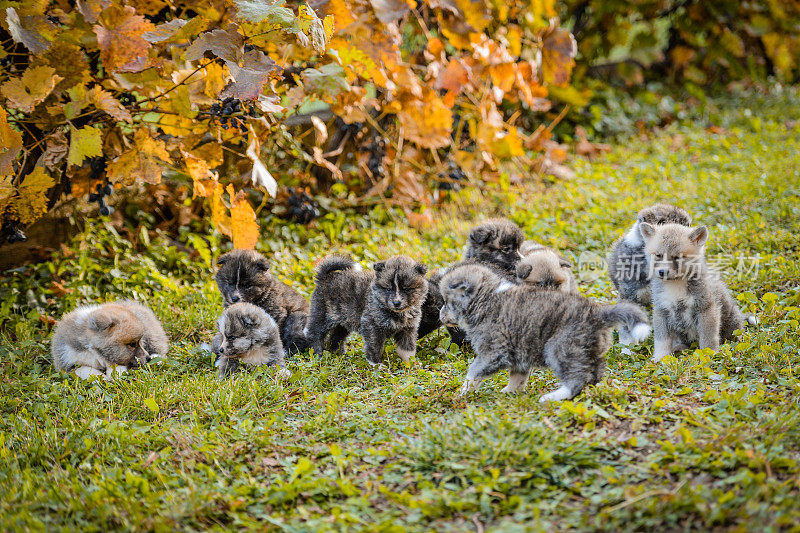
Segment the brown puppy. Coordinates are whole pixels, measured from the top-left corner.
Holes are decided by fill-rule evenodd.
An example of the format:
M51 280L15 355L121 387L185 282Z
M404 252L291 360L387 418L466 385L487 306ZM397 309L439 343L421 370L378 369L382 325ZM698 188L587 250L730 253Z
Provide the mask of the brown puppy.
M61 371L68 372L74 369L76 374L85 379L92 375L103 375L108 380L114 372L123 373L130 367L147 363L153 358L165 355L168 349L168 341L162 326L151 310L133 301L125 300L119 302L81 307L64 316L54 331L51 347L55 367Z
M550 248L540 246L532 250L529 250L516 266L516 273L517 283L533 288L545 290L555 290L578 294L577 283L571 269L573 265Z

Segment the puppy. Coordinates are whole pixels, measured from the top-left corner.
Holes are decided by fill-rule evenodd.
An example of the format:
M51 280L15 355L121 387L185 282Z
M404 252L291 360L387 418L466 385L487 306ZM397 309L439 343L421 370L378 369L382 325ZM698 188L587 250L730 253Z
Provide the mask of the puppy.
M640 230L641 224L646 223L654 226L672 223L682 225L687 227L691 226L692 219L688 212L682 209L668 204L661 203L642 209L637 215L637 220L625 235L620 238L612 245L612 249L607 258L609 275L617 290L620 301L631 301L643 306L650 306L652 302L650 288L650 268L645 251L645 242ZM624 346L623 353L630 354L628 346L632 341L626 328L622 327L619 332L620 343Z
M442 274L437 271L428 276L428 291L421 310L422 311L417 338L420 339L439 328L441 324L439 316L441 308L443 305L443 299L438 284Z
M652 273L651 285L653 305L654 347L653 361L659 361L665 356L686 348L696 341L700 348L718 349L720 343L735 338L734 332L747 324L755 325L757 321L753 315L743 316L729 290L718 274L711 272L705 261L704 246L709 236L709 232L706 226L690 228L678 224L654 225L644 222L640 226Z
M309 311L309 304L307 300L288 285L278 280L270 273L268 260L262 255L254 251L237 249L227 253L220 257L217 263L220 267L215 277L226 307L239 302L251 303L261 308L275 320L281 334L281 340L287 355L303 351L308 347L303 331L307 323Z
M650 269L645 251L645 242L640 230L641 224L646 223L651 225L676 224L682 225L687 227L691 226L691 216L683 209L662 203L645 208L638 213L636 221L626 234L615 242L607 259L609 275L622 300L632 301L644 306L651 305L649 278Z
M405 362L415 355L418 330L422 313L422 306L428 292L428 282L425 277L428 267L404 256L397 256L374 264L374 272L363 272L350 257L332 256L321 261L316 274L317 284L311 299L311 311L307 332L309 343L316 353L322 353L326 339L332 351L339 351L348 334L357 330L364 339L366 360L373 365L381 364L385 341L390 337L394 337L398 354Z
M521 285L542 290L554 290L578 294L577 283L572 272L572 264L551 249L543 246L539 246L534 249L527 248L527 254L523 252L524 256L516 266L516 282Z
M285 369L284 350L276 321L261 308L249 303L239 302L227 307L217 321L218 333L212 342L212 349L218 357L219 379L223 379L236 371L242 363L248 366L275 365L279 367L278 376L287 377L291 374Z
M525 388L533 366L546 366L552 369L561 382L560 388L541 397L540 401L571 399L581 392L585 385L597 383L602 377L605 369L604 355L612 343L611 329L618 324L626 324L638 340L646 339L650 332L646 313L637 305L628 302L605 307L579 295L555 291L539 291L509 284L484 266L469 265L451 271L442 278L440 286L445 303L441 312L441 321L446 324L456 324L467 332L477 356L470 365L461 393L465 394L477 383L504 368L510 368L510 379L503 392L514 392Z
M514 268L521 257L520 248L525 240L524 235L520 228L508 219L496 218L487 221L473 228L470 232L464 254L464 260L473 260L480 263L493 265L506 273L510 279L514 279L515 273Z
M145 364L155 358L166 355L168 348L168 340L161 324L151 310L135 301L124 300L118 302L84 306L65 315L56 327L52 339L51 348L55 369L66 372L74 370L79 377L86 379L92 375L101 375L108 379L116 372L121 374L131 367Z

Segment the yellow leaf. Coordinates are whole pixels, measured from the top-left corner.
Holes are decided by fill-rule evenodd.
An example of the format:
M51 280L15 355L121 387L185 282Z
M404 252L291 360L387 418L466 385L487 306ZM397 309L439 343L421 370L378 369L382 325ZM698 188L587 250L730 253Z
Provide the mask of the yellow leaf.
M398 114L398 118L402 127L403 137L425 148L439 148L449 145L453 119L451 110L440 97L427 88L422 99L414 99L404 103L402 109Z
M4 107L0 107L0 176L4 176L13 172L13 162L19 153L22 147L22 138L21 134L12 128L7 120L7 113Z
M255 213L247 199L244 191L240 191L234 195L234 190L232 185L228 185L227 191L231 199L230 216L231 224L230 226L233 243L233 247L239 249L255 249L259 234L259 228Z
M38 103L42 102L52 91L56 84L63 78L55 74L55 69L48 66L40 66L26 69L21 78L14 78L4 83L0 88L0 92L8 101L9 107L15 108L25 113L30 113Z
M127 185L140 181L153 184L160 183L163 163L169 161L170 157L165 147L164 142L151 137L149 131L145 128L138 128L135 134L135 146L121 155L107 167L107 179Z
M214 225L219 232L225 235L231 236L231 231L230 227L231 223L231 219L226 210L226 206L222 197L224 190L221 184L215 183L213 194L210 195L211 217Z
M0 178L0 213L3 213L15 191L12 181L13 181L13 176L9 176Z
M559 28L552 32L543 39L541 52L542 56L542 72L544 82L555 85L564 86L568 83L573 68L575 64L574 58L577 53L577 47L575 39L569 31Z
M116 120L132 123L132 118L129 112L118 100L114 98L112 94L104 90L99 86L95 86L87 92L87 100L98 109L105 112Z
M82 165L85 158L90 157L102 156L102 131L89 125L79 130L70 125L70 144L68 156L68 165L73 166L78 166Z
M333 18L335 22L335 26L341 30L345 28L357 20L356 19L346 1L347 0L330 0L327 11Z
M23 181L18 188L18 195L12 202L11 208L16 214L20 222L27 224L31 223L46 213L48 200L46 194L47 190L55 184L54 180L45 172L43 168L37 166Z

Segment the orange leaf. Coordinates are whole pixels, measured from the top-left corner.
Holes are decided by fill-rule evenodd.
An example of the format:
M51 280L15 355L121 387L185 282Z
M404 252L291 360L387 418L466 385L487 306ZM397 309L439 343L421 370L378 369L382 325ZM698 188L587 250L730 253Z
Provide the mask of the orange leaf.
M542 70L544 81L551 84L558 85L567 85L573 68L575 64L574 58L577 53L577 47L575 39L569 31L558 28L545 37L542 42Z
M148 63L148 51L151 45L142 35L146 32L152 32L156 26L137 14L133 7L113 5L103 11L99 18L100 24L94 26L94 31L97 36L98 44L101 51L101 57L105 68L112 71L129 72L138 72L144 70Z
M11 128L7 120L7 113L4 107L0 107L0 177L12 173L13 169L12 163L19 153L23 146L21 134L15 130Z
M423 99L414 99L404 104L402 109L398 114L398 118L401 124L404 137L424 148L439 148L449 145L453 119L451 110L442 99L437 96L430 90L426 88Z
M246 193L241 190L234 195L234 190L232 185L228 185L227 191L231 199L230 215L231 223L230 229L234 248L241 249L254 249L259 237L259 227L255 213L246 197Z
M163 162L167 162L171 159L163 141L151 137L148 128L141 127L136 130L135 137L135 147L119 156L115 161L108 165L107 173L108 179L128 185L140 181L153 184L159 183L161 179Z

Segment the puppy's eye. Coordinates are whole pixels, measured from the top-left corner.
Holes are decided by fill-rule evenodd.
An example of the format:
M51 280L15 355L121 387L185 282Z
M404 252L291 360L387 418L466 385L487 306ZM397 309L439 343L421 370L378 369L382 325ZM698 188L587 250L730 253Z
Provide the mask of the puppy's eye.
M654 254L654 259L657 261L661 261L663 258L664 257L663 254Z
M138 344L138 342L129 342L131 343L127 343L127 346L131 348L136 348Z
M513 253L514 249L510 246L505 246L507 247L502 248L503 253L508 254L509 254Z

